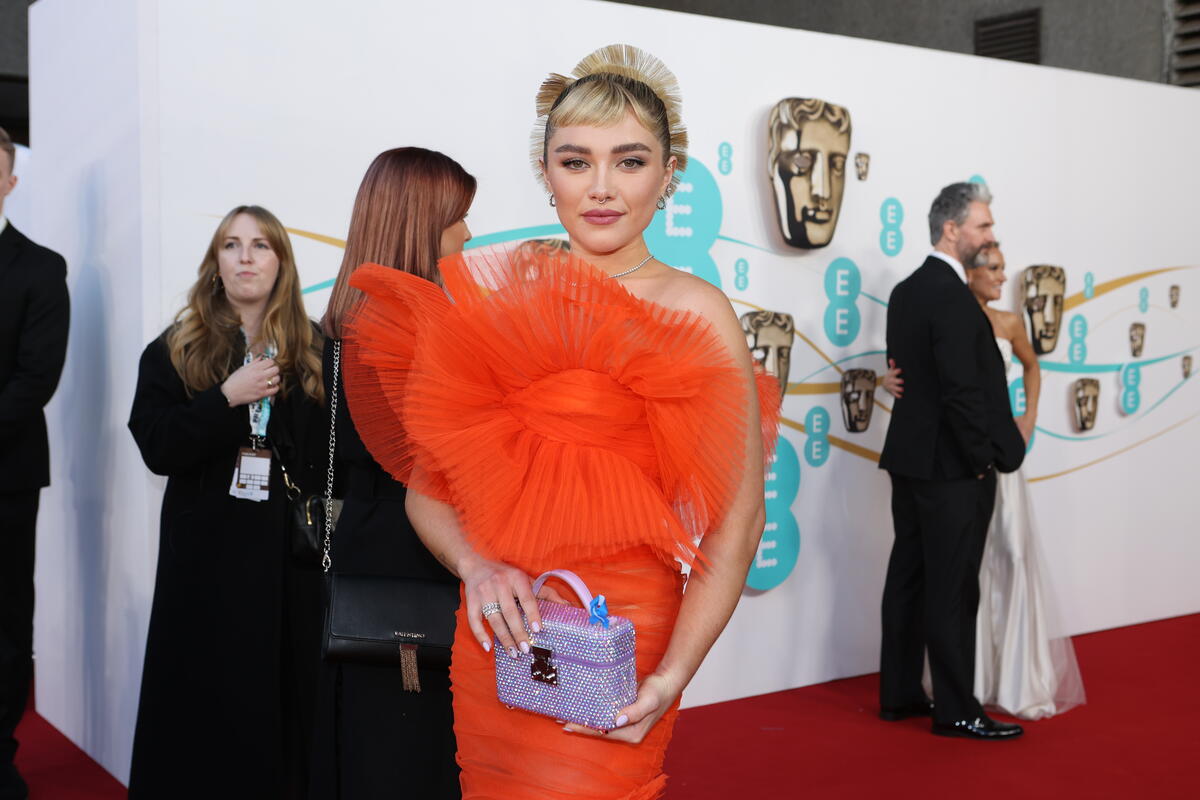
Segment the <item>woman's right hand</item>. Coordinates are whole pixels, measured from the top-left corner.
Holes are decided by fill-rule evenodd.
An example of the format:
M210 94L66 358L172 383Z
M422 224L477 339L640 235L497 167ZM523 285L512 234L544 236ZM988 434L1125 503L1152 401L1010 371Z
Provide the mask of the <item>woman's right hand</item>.
M540 632L541 622L536 601L532 592L532 582L529 576L521 570L504 563L475 557L469 567L458 570L465 589L466 615L472 632L485 652L491 650L493 633L500 643L515 659L518 652L528 653L530 649L529 636L522 623L520 611L524 610L533 633ZM490 614L485 618L492 631L485 629L483 610L488 603L498 603L501 610Z
M262 357L253 360L233 372L220 387L227 400L230 407L245 405L276 394L279 389L279 368L273 359Z
M889 358L888 361L889 368L882 379L882 386L887 392L897 398L901 397L903 393L903 380L899 377L901 373L901 369L897 366L894 360Z

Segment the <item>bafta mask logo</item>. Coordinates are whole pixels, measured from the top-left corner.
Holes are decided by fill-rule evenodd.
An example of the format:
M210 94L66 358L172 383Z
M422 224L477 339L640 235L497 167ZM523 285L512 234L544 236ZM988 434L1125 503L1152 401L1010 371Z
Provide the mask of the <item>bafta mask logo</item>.
M870 158L869 154L860 152L855 155L854 160L857 178L860 182L867 180L869 174Z
M781 233L789 246L808 249L824 247L829 244L835 233L845 186L845 176L851 136L851 121L848 109L817 99L787 98L776 104L770 114L768 136L768 170L773 186Z
M1032 344L1037 354L1044 355L1053 351L1057 342L1061 325L1062 313L1066 285L1065 270L1061 267L1045 265L1035 265L1025 269L1023 274L1024 304L1030 323Z
M1182 371L1184 380L1187 380L1190 376L1192 370L1193 360L1192 355L1186 355L1182 357Z
M1169 288L1169 302L1172 309L1176 308L1178 305L1180 297L1180 285L1171 285Z
M1146 327L1144 323L1135 322L1131 324L1129 334L1130 348L1132 357L1139 358L1142 356L1145 340Z
M1093 429L1096 421L1100 389L1099 380L1092 378L1080 378L1074 382L1074 407L1076 428L1081 432Z
M848 432L859 433L867 430L871 421L876 383L876 372L868 369L849 369L842 375L841 388L842 409L844 426Z
M786 392L790 367L790 352L794 341L795 327L793 318L790 314L763 310L746 313L739 318L753 357L767 373L775 376L779 382L782 392Z

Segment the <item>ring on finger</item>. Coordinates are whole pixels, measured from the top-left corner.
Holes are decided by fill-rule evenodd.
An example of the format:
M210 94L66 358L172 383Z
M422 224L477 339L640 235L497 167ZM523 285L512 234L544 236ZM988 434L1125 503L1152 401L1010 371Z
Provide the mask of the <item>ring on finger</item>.
M274 379L268 379L266 383L268 387L272 387L274 384Z
M500 603L494 601L483 604L481 608L481 613L484 618L486 618L493 614L501 612L501 607Z

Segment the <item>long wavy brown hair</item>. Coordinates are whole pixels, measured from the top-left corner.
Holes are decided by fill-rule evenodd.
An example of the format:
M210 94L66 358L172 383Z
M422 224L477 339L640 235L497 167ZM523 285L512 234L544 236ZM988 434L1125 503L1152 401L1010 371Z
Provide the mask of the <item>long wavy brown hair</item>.
M294 387L321 404L324 398L321 370L323 338L307 316L303 303L299 278L289 237L283 225L272 213L259 206L243 205L232 209L217 227L198 271L198 278L189 291L187 304L177 315L166 339L172 363L191 395L224 381L241 363L243 355L241 348L271 341L279 351L275 358L280 370L280 392L286 396ZM234 219L242 213L253 217L279 261L277 277L268 301L257 342L242 343L240 315L230 304L219 278L218 252Z
M405 271L434 282L441 282L436 267L440 255L441 237L446 229L466 216L476 191L477 181L454 160L439 152L417 147L405 147L384 151L375 158L365 173L356 198L342 262L322 323L325 335L341 339L341 326L346 313L360 300L361 292L349 284L352 273L364 263L375 263Z

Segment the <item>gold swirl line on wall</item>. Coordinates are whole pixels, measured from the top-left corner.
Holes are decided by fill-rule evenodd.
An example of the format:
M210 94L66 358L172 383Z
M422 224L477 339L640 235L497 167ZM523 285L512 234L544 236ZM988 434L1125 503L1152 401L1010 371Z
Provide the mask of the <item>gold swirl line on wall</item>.
M826 435L826 440L833 446L839 448L877 464L881 455L869 449L832 435ZM792 420L781 416L781 424L785 425L803 433L807 433L805 426L801 423Z
M1053 479L1080 471L1108 460L1138 447L1164 435L1169 432L1199 417L1200 413L1196 413L1144 439L1126 446L1106 455L1071 468L1058 472L1027 479L1027 483L1034 483Z
M340 248L344 249L346 244L343 240L317 233L289 227L284 228L290 234L310 239Z
M1082 292L1071 295L1065 299L1063 308L1064 312L1107 293L1139 280L1174 271L1196 269L1196 265L1163 268L1141 272L1113 279L1099 284L1094 287L1092 298L1085 298Z

